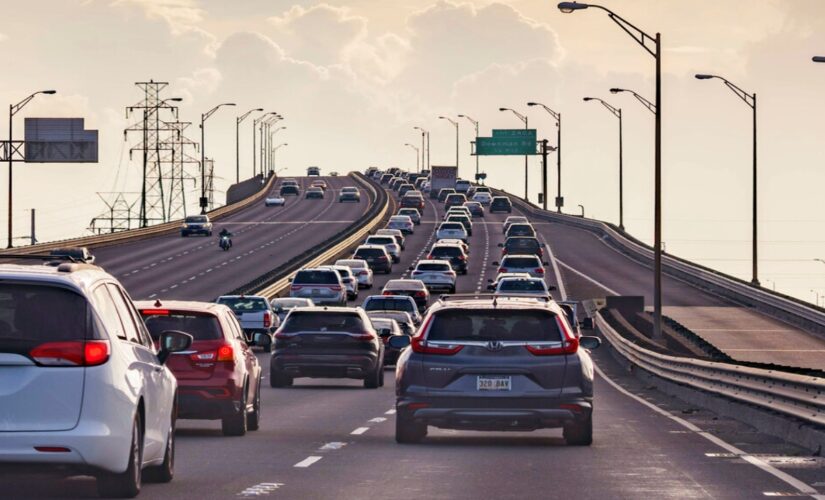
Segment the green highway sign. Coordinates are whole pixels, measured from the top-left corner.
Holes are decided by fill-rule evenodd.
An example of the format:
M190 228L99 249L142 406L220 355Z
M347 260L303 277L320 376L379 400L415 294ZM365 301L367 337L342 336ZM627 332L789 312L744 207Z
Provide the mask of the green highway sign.
M494 129L492 132L492 137L495 138L509 139L514 138L521 138L535 142L537 139L536 129Z
M491 137L478 137L475 143L475 148L474 155L533 155L537 154L536 129L494 129Z

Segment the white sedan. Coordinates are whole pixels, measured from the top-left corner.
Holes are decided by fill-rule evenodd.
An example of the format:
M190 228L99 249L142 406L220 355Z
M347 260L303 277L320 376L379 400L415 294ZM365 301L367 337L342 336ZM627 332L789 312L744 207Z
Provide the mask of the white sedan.
M489 205L492 201L492 197L490 193L486 192L476 192L472 198L473 201L481 203L483 205Z
M336 261L335 265L340 266L346 266L350 268L358 281L359 288L372 288L374 277L373 272L366 261L361 259L341 259Z
M436 240L451 239L458 239L466 243L468 239L468 233L461 222L444 222L439 227L436 233Z
M285 198L283 197L277 196L279 197L269 197L265 198L265 206L269 207L270 206L284 206L285 204Z
M410 217L405 215L398 215L390 217L387 225L387 229L396 229L400 230L403 234L414 234L414 223Z
M450 293L455 293L457 274L453 270L449 261L443 260L420 260L411 274L411 278L422 281L430 290L444 290Z

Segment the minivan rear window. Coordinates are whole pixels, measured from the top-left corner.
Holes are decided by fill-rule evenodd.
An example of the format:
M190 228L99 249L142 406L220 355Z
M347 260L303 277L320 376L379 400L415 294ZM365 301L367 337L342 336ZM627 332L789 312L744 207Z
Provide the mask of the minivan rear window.
M217 303L226 305L232 309L235 313L262 311L268 309L269 306L266 300L262 298L252 297L223 297L218 299Z
M451 270L450 264L432 263L422 263L417 266L417 270L422 271L447 271Z
M415 307L411 301L407 300L387 298L375 298L367 301L364 307L366 311L381 310L411 311Z
M285 333L293 333L306 331L315 332L335 332L362 333L366 331L365 325L358 314L333 312L323 313L316 311L300 311L296 310L291 312L281 329Z
M43 342L77 340L97 338L95 329L89 327L92 324L87 300L81 295L65 289L53 286L18 283L0 283L0 347L6 341L24 341Z
M539 310L521 310L507 309L489 310L467 309L451 309L434 314L426 339L434 341L448 340L489 341L493 340L504 341L525 341L529 342L546 341L562 341L562 335L556 320L556 316L552 312Z
M355 257L362 259L373 257L379 257L385 255L385 251L381 249L358 249L355 253Z
M454 246L445 246L443 247L437 247L432 250L431 255L436 258L449 257L455 257L459 256L463 254L461 248Z
M333 271L299 271L293 280L293 284L326 284L324 285L338 284L339 280L337 274Z
M533 257L506 257L502 263L502 267L526 268L531 267L541 267L537 258Z
M145 323L153 340L157 341L163 332L169 330L175 330L182 331L191 335L195 341L208 340L217 340L223 338L223 333L219 321L214 315L210 314L191 312L179 312L171 311L167 314L145 314L141 311Z

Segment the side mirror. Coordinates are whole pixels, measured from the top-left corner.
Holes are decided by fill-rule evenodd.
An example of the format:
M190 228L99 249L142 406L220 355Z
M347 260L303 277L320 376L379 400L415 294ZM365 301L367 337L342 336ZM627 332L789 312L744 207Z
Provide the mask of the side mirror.
M500 263L498 261L494 261L490 264L493 266L500 266Z
M160 350L158 354L159 361L164 365L170 354L187 350L192 345L193 337L189 334L181 331L169 330L162 333L159 340Z
M594 329L593 318L589 317L585 317L580 323L580 325L581 329L586 330L592 330Z
M382 329L378 331L378 335L381 339L382 338L388 337L392 335L392 332L388 329Z
M252 341L253 345L254 345L266 348L272 344L272 338L269 334L258 332L253 335L253 339Z
M601 344L601 340L599 337L591 336L581 336L579 339L580 346L586 349L591 350L598 348Z
M547 287L549 291L553 291L557 290L557 287L553 285L548 285Z
M406 335L396 335L390 337L388 341L389 346L395 349L403 349L409 346L411 342L411 338Z
M499 243L498 242L497 247L502 248L504 247L503 243Z
M413 271L415 270L414 266L410 266L409 268L408 266L408 271Z

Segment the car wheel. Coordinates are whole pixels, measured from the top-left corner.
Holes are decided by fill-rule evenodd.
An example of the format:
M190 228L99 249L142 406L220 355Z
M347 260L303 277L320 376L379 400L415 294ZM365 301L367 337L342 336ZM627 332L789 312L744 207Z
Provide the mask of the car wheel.
M584 420L565 425L563 429L563 436L567 444L573 446L587 446L591 445L593 440L592 423L592 415Z
M404 417L400 412L396 412L396 416L395 439L398 444L412 444L417 443L424 439L427 435L427 425L415 422L412 418Z
M259 377L256 391L255 400L253 407L253 411L248 416L247 426L249 431L258 431L260 424L261 406L260 383L260 379Z
M363 384L365 388L370 389L375 389L381 386L381 379L383 375L383 367L380 365L375 368L373 372L368 375L364 380Z
M240 409L237 413L223 418L221 422L222 426L222 431L225 436L242 436L246 434L248 427L248 415L246 407L246 386L243 389L243 396L239 405Z
M380 375L379 387L384 387L385 383L385 377L383 367L386 363L386 359L382 359L382 365L380 369L379 368Z
M132 438L129 453L129 457L127 469L122 473L101 475L97 480L97 488L100 495L104 497L132 498L138 495L141 489L143 448L143 438L140 415L138 413L133 421Z
M288 387L293 385L293 378L289 376L274 370L270 370L270 386L274 388L279 388Z
M453 286L449 289L449 293L451 294L455 294L456 292L456 288L457 287Z
M263 351L267 353L269 353L272 351L272 347L274 343L274 338L272 338L272 335L270 335L271 341L269 344L263 347Z

